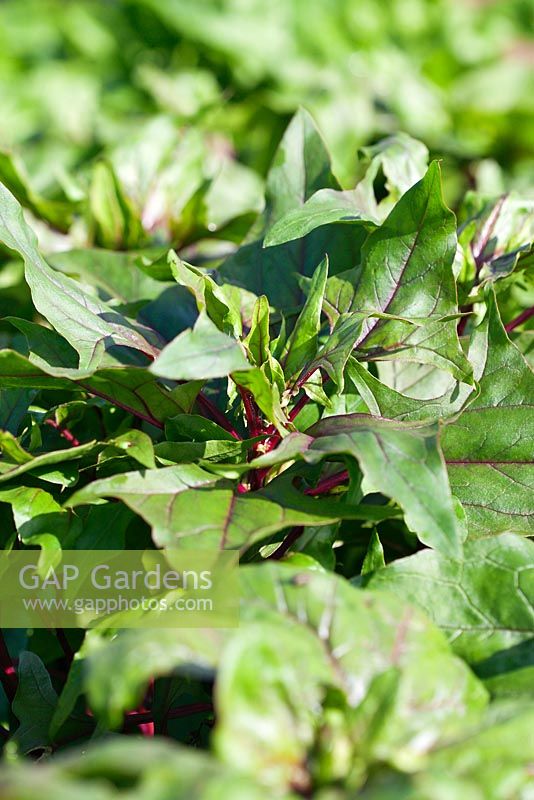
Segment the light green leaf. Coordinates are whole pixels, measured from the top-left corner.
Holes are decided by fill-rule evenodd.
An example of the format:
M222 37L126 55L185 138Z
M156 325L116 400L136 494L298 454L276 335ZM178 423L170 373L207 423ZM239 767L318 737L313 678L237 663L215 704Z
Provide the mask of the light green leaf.
M270 334L270 309L267 297L263 295L255 300L248 336L242 341L246 348L250 360L256 367L262 367L265 375L272 384L276 384L280 395L285 391L285 379L283 370L279 362L273 355L271 351Z
M105 248L114 249L131 248L139 245L144 236L141 220L123 191L112 165L108 162L103 160L96 163L93 167L88 195L90 221L94 229L95 242Z
M104 457L109 449L112 451L117 450L125 452L128 456L136 461L143 466L152 469L156 468L153 443L150 437L142 431L136 430L131 430L126 433L114 438L108 442L105 450L100 454L100 458Z
M103 446L95 441L63 450L52 451L46 452L33 456L22 449L10 434L0 432L0 447L3 457L0 461L0 483L6 482L23 474L30 471L34 475L46 478L48 467L80 459L88 455L96 454Z
M268 791L254 780L226 767L208 753L161 738L121 737L117 736L102 742L93 742L89 747L73 748L59 759L48 760L36 769L28 769L27 764L12 763L2 773L3 796L12 800L25 800L38 796L45 800L116 800L126 793L138 800L172 796L173 800L247 800L271 800Z
M320 766L322 748L337 748L321 777L326 781L344 780L360 754L410 769L424 758L424 752L479 720L486 704L486 693L462 662L452 656L442 636L422 615L390 595L355 590L339 576L316 570L271 563L243 568L243 610L241 626L223 653L218 674L216 748L225 762L258 776L274 787L298 786L305 791L308 776L301 765L306 764L311 773ZM379 708L371 709L378 680L393 673L397 676L394 685L389 685L387 714L382 727ZM328 741L329 721L337 718L338 724L332 742ZM424 731L427 740L418 742Z
M427 399L418 399L401 394L375 378L362 364L351 358L348 363L346 371L347 376L358 390L368 409L373 416L386 417L390 419L409 421L422 420L434 420L451 416L460 410L471 390L465 385L460 387L455 383L451 389L441 396Z
M270 353L270 311L268 299L264 294L256 299L254 306L250 327L250 331L244 341L252 363L257 366L261 366L269 359Z
M338 189L339 185L331 170L330 157L321 136L309 114L301 109L295 115L289 125L276 152L267 179L265 211L251 230L242 246L224 262L219 271L223 280L242 286L258 295L266 294L272 306L278 309L288 309L300 305L302 295L298 281L299 275L310 276L327 253L331 262L335 254L345 262L352 249L347 235L342 230L333 233L330 227L312 233L304 246L301 242L289 243L278 248L263 248L263 240L267 230L287 213L302 206L317 190L327 188Z
M203 273L198 269L182 261L172 249L167 257L174 279L178 284L186 287L195 298L199 313L205 313L220 330L230 335L239 336L242 331L241 317L239 311L226 297L223 288L218 286L209 276Z
M269 229L264 241L264 247L271 247L302 238L319 227L332 223L358 224L367 223L373 223L377 221L373 213L374 209L366 203L357 188L351 191L338 191L326 188L318 191L302 206L292 209L279 220Z
M266 247L280 244L303 237L320 226L332 223L366 224L371 227L383 220L387 212L414 183L422 178L426 170L428 161L428 150L424 145L405 134L401 133L383 140L371 147L360 149L360 154L368 164L365 176L352 191L339 191L332 189L320 189L302 206L288 212L270 228L264 241ZM380 168L386 177L387 198L378 203L376 199L373 185Z
M385 566L384 551L377 532L376 530L372 533L362 567L361 574L364 575L371 573Z
M215 325L206 315L201 313L193 329L185 331L168 344L150 367L151 372L161 377L177 380L193 380L225 377L234 371L252 369L239 342L223 333Z
M28 209L39 218L44 220L57 229L63 231L67 231L71 225L73 213L76 204L63 200L49 200L42 196L32 187L23 164L15 155L2 150L0 154L0 180L24 207Z
M533 705L505 706L491 708L479 730L468 738L454 743L436 753L429 763L429 774L427 780L421 780L421 785L427 787L429 800L435 797L435 791L444 775L456 776L463 795L465 791L470 791L473 798L482 797L486 800L506 800L511 791L519 798L528 798L532 781L530 769L534 755L531 732L534 721ZM450 796L454 797L455 785Z
M284 436L288 423L280 403L280 394L278 385L270 380L268 373L268 363L260 367L250 368L246 371L237 371L232 373L231 377L236 384L251 394L259 408L268 420L273 423L279 432Z
M21 541L25 545L42 547L42 552L39 559L39 566L45 575L48 567L55 567L61 558L61 548L68 536L71 540L77 537L81 531L81 523L74 514L62 508L52 495L40 488L18 487L10 489L0 490L0 502L10 503L16 528Z
M282 356L282 362L285 374L288 379L297 373L316 354L318 337L321 325L321 313L328 272L328 260L326 257L318 266L313 275L310 286L308 295L288 340Z
M0 184L0 241L21 255L25 262L26 278L31 290L35 307L73 347L80 355L80 369L96 368L110 344L154 356L158 351L159 338L149 329L132 323L101 301L85 292L80 285L73 280L56 272L49 267L37 249L36 237L24 219L20 205L6 188Z

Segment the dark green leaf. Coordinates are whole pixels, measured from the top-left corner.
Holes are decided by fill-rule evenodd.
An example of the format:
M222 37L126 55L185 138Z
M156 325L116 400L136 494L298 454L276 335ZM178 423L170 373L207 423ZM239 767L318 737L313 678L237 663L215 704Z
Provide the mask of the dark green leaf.
M50 743L49 736L49 727L57 702L57 695L53 688L49 675L40 658L33 653L24 651L20 654L18 669L18 688L13 704L13 712L20 723L15 735L15 740L19 751L24 754L48 749Z

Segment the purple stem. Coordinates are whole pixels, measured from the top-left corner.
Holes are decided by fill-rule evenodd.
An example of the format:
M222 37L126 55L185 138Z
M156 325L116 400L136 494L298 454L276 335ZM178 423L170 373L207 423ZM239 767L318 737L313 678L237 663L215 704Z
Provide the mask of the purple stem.
M505 325L505 329L508 333L514 329L530 318L534 315L534 307L525 310L514 319Z

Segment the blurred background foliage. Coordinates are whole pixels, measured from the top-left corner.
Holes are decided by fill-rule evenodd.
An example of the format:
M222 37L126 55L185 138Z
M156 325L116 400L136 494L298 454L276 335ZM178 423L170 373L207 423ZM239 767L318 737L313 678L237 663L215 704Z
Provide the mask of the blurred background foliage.
M495 193L511 186L523 189L532 181L534 128L534 46L527 34L534 29L534 4L527 0L245 0L4 0L0 5L0 146L20 153L37 191L76 193L71 172L140 132L156 119L165 146L165 119L204 133L214 154L237 154L238 160L263 176L288 120L300 104L313 113L332 151L335 170L343 184L351 184L356 177L356 148L401 129L425 141L432 151L444 157L450 196L454 201L467 186L477 182ZM201 146L189 137L186 150Z
M505 231L496 244L496 251L506 253L531 241L534 172L534 2L528 0L184 0L2 0L0 7L0 179L20 201L45 253L70 252L67 269L56 259L53 266L88 279L83 249L128 251L130 261L157 280L171 280L164 256L170 244L192 263L217 268L249 235L263 207L265 177L283 133L296 109L302 105L312 113L331 151L334 171L343 188L352 188L366 171L373 144L402 130L419 139L443 162L445 197L464 225L475 217L481 226L501 193L515 191L500 222L522 233L512 242ZM20 262L4 249L0 254L0 317L10 314L32 318L34 313ZM529 304L533 287L522 278L520 299L514 275L509 315ZM380 171L375 186L378 199L386 190L386 179Z

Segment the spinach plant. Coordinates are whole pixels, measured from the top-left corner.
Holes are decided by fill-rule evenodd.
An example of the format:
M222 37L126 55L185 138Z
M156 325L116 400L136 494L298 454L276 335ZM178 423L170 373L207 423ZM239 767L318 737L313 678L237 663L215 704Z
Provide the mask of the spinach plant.
M0 359L0 504L2 548L40 548L43 564L53 564L64 549L216 548L240 552L241 622L237 629L189 629L5 631L0 642L4 766L0 786L4 798L218 797L419 798L454 797L527 798L532 772L534 586L532 582L534 516L532 326L532 203L521 197L468 194L455 217L443 199L440 168L422 144L401 133L361 152L358 168L363 178L351 189L341 188L312 117L300 110L289 124L269 171L262 210L249 209L245 236L241 206L220 210L225 224L209 230L204 190L187 207L191 224L170 235L176 249L168 250L109 166L102 169L68 212L85 220L88 246L46 247L64 209L39 204L0 186L0 243L13 269L23 269L32 313L7 317Z

